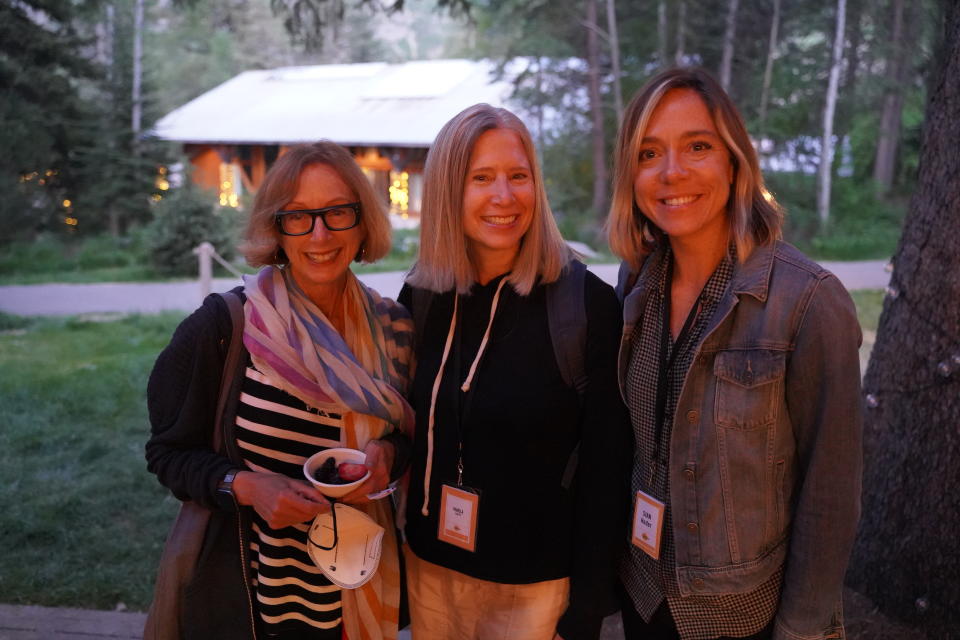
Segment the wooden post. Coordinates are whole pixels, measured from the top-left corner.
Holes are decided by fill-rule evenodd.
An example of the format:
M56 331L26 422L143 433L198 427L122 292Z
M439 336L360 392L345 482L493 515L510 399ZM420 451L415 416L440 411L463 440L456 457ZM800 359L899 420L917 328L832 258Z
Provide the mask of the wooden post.
M199 281L202 299L207 297L212 292L212 256L214 252L214 247L210 243L205 241L192 251L198 256L199 270Z

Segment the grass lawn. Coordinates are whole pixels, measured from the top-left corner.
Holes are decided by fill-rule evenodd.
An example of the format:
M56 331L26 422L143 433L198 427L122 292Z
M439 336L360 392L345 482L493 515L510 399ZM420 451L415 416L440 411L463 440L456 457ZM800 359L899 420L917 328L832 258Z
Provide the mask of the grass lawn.
M0 555L0 603L113 609L120 601L133 610L147 610L159 554L179 504L146 471L142 448L149 432L145 403L146 380L155 358L166 343L183 314L169 313L152 316L102 316L97 318L33 319L0 314L0 533L7 552ZM866 291L853 294L865 335L872 343L882 303L882 291Z
M856 306L858 318L863 332L863 342L860 349L861 374L865 374L867 365L876 337L876 333L885 295L883 290L859 290L850 293Z
M6 552L0 555L0 602L113 609L120 601L132 609L146 609L151 596L153 576L162 545L178 505L145 469L143 447L148 431L145 403L145 382L157 353L166 343L183 314L164 314L155 316L132 316L105 322L79 319L26 320L0 315L0 481L0 533Z

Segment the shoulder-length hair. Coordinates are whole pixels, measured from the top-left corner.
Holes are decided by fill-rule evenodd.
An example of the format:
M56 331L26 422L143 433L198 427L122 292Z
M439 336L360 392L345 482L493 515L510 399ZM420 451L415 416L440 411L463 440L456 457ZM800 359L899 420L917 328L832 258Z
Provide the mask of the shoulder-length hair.
M618 136L615 161L613 193L607 224L608 241L613 252L627 262L633 270L638 270L644 257L665 240L664 233L637 207L634 189L634 181L638 166L640 145L653 112L665 94L674 89L692 89L700 95L712 117L718 132L729 152L734 172L734 182L727 208L731 240L736 244L738 260L744 261L756 246L770 244L780 238L783 216L782 209L765 187L756 153L737 108L718 82L705 70L698 68L678 68L664 71L651 78L632 99L625 112Z
M547 200L542 174L531 135L520 119L508 110L479 103L466 109L447 122L437 136L427 156L424 172L424 187L421 211L421 238L418 260L407 279L410 284L441 293L454 288L461 293L466 293L477 279L476 269L469 251L463 224L463 195L472 151L477 140L484 132L495 129L506 129L518 133L531 168L535 192L535 201L531 225L521 241L521 247L508 280L519 294L528 295L538 278L545 283L556 281L572 255L558 229Z
M289 203L297 193L302 172L309 165L324 164L334 169L359 201L361 210L360 225L365 234L358 260L369 264L385 256L391 249L391 226L383 204L368 180L347 150L332 141L322 140L316 143L293 146L280 156L266 174L257 192L240 249L249 264L255 267L285 264L287 259L280 245L280 235L275 222L275 214Z

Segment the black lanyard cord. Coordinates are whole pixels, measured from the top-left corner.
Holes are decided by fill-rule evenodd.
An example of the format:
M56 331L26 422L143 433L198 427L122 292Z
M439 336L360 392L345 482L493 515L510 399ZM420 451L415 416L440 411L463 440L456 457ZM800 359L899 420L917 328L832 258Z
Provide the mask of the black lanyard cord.
M463 451L465 439L464 427L470 412L482 363L487 351L487 343L498 306L499 295L503 285L502 281L491 304L488 328L483 337L471 365L471 371L463 385L458 385L455 410L457 418L457 441L458 445L457 454L457 485L462 487L463 468ZM462 345L462 314L457 306L459 315L457 322L454 339L454 364L453 368L455 380L459 380L462 373L461 367ZM468 386L464 391L463 386Z
M659 351L657 397L655 419L654 445L651 462L666 465L666 460L660 460L661 442L666 416L666 407L670 381L670 374L691 333L701 307L702 291L694 302L676 339L671 350L670 341L673 265L673 260L669 261L661 302L661 329Z

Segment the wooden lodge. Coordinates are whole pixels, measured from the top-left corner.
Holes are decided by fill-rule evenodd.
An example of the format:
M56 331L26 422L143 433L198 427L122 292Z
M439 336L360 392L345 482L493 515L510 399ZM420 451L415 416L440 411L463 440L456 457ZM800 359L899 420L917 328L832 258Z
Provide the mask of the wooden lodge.
M390 208L395 224L402 226L418 222L424 162L428 148L444 123L467 106L482 102L504 107L512 89L507 82L493 80L493 66L489 62L464 60L432 60L397 64L373 63L309 66L247 71L205 93L159 120L152 133L159 138L180 143L191 162L193 181L218 193L220 205L238 207L241 194L255 193L271 163L291 145L328 138L348 148Z

